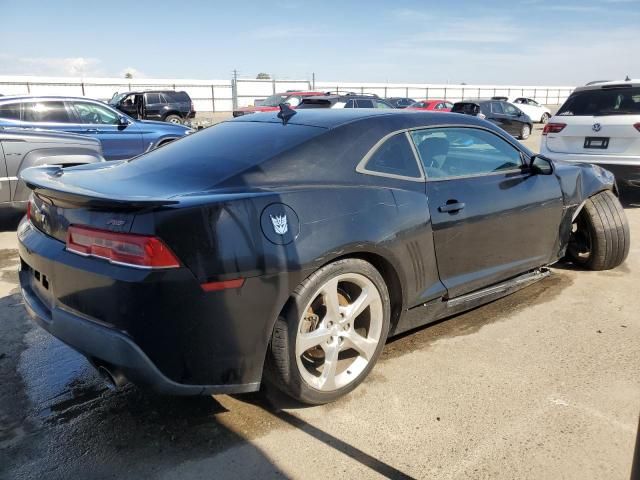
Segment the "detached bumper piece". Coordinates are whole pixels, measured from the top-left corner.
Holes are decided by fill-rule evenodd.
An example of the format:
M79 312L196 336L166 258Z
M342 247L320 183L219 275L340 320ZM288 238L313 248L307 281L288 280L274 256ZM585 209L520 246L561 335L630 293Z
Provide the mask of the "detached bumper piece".
M127 379L135 383L147 385L156 392L169 395L199 395L252 392L259 389L259 382L255 383L231 385L194 385L177 383L164 375L132 339L122 332L102 325L56 306L50 308L42 301L31 287L28 276L33 274L28 266L24 266L20 273L23 297L26 309L35 322L54 336L86 356L94 364L105 363L121 371Z

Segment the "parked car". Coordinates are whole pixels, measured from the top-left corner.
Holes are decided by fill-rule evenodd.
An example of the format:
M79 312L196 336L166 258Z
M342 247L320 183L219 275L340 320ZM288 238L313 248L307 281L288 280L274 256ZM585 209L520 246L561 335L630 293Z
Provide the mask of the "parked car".
M527 115L535 122L546 124L551 117L551 110L543 105L540 104L535 100L531 98L521 97L517 97L510 102Z
M295 109L300 103L305 98L313 96L323 95L323 92L317 91L288 91L284 93L278 93L266 98L257 105L239 108L233 111L233 116L236 117L253 113L271 111L276 111L281 103L287 103L290 107Z
M620 183L627 186L640 186L640 80L605 82L576 88L558 111L545 126L541 142L541 152L550 158L575 162L595 163L613 172Z
M98 140L85 136L49 131L38 131L15 128L5 128L0 125L0 201L0 207L12 207L19 210L25 210L28 197L31 192L19 178L20 173L26 168L42 165L55 165L63 167L69 167L93 163L104 162L101 145Z
M194 105L189 95L183 91L161 90L154 90L150 91L135 91L119 93L114 94L108 104L135 119L156 120L173 123L181 124L196 116Z
M454 104L451 111L479 117L487 120L497 125L510 134L519 139L527 139L530 135L533 123L531 119L523 112L513 105L505 101L499 100L465 100Z
M548 275L544 267L568 256L575 264L594 270L611 269L623 262L629 250L629 231L624 211L615 195L613 175L596 166L553 162L528 150L498 127L469 115L388 109L294 110L284 107L282 111L232 119L127 162L70 169L43 167L25 170L21 175L33 192L30 217L19 224L20 281L26 309L40 326L85 355L118 385L128 379L165 393L191 395L256 391L264 379L302 402L317 404L332 401L354 389L370 373L388 337L487 303Z
M416 102L406 108L412 110L424 110L429 111L450 112L454 104L446 100L434 99L429 99Z
M190 128L184 126L155 121L136 120L104 103L86 98L41 96L8 96L0 98L0 119L6 125L27 128L39 128L87 135L96 138L102 142L103 153L106 160L128 159L182 137L191 132Z
M411 105L415 103L415 100L410 98L402 97L392 97L384 99L395 108L400 108L398 109L406 108Z
M391 104L374 94L362 94L347 92L349 93L342 93L328 94L321 96L308 97L302 100L297 109L322 108L366 108L391 109L395 108Z

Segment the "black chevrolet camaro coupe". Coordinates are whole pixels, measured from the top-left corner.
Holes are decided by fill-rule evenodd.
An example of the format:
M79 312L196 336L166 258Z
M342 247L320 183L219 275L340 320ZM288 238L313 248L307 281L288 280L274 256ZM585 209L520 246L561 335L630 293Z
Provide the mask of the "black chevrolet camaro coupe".
M348 109L291 111L284 104L280 113L261 113L224 122L131 160L63 169L54 166L25 169L22 177L33 193L27 215L19 225L20 279L26 308L39 325L83 354L111 380L120 383L129 380L167 394L206 394L256 391L267 380L302 402L317 404L331 401L355 388L371 371L389 335L394 335L496 299L548 274L545 266L564 258L590 269L610 269L623 262L629 250L629 232L625 214L618 201L613 175L597 166L553 162L532 153L490 122L459 114Z

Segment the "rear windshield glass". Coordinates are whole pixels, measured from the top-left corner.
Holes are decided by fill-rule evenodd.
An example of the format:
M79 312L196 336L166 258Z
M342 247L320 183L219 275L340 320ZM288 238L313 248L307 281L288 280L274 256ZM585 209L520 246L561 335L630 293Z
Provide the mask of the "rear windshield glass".
M160 178L186 178L190 177L207 182L217 182L257 165L270 158L325 132L325 128L289 124L242 121L238 122L231 121L221 123L198 132L131 160L138 173L147 175L151 182L156 174Z
M562 106L556 115L571 116L590 116L619 115L635 115L640 114L640 87L633 87L631 88L622 88L590 90L573 93Z
M475 115L479 112L479 108L477 104L473 103L455 103L452 109L452 112L463 113L471 115Z

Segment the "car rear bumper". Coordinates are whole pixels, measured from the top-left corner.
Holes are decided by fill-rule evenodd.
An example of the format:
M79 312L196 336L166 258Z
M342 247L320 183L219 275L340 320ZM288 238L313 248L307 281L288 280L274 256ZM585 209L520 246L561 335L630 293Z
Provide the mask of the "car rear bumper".
M278 296L274 294L274 286L279 280L273 277L248 277L241 289L212 292L203 291L192 273L186 267L160 271L150 271L115 265L67 252L63 243L41 232L27 220L23 220L18 229L19 253L21 260L20 284L27 310L37 324L90 359L94 365L106 365L123 373L125 377L135 383L144 384L161 393L186 395L247 392L259 389L265 356L274 321L278 314Z
M632 186L636 186L640 187L640 156L616 156L580 154L570 154L551 152L543 148L542 153L550 159L571 162L595 164L613 173L618 184Z

